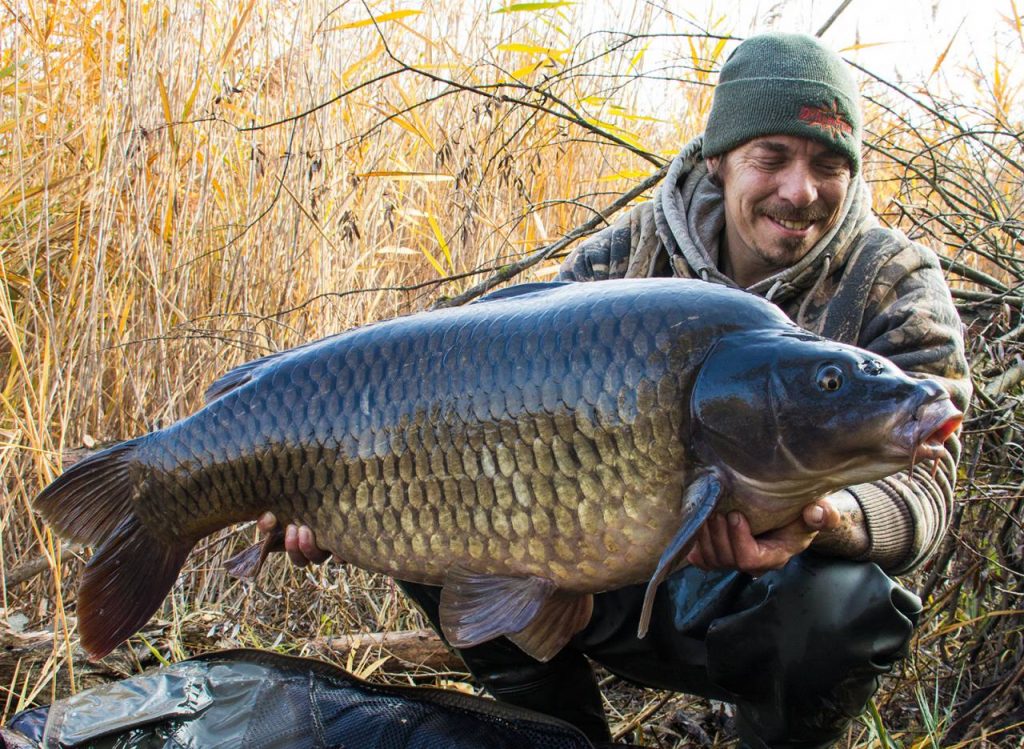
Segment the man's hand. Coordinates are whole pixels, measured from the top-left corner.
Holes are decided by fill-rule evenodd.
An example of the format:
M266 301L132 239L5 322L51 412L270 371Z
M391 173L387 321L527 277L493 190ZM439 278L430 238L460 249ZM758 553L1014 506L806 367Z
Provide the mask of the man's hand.
M285 549L292 563L297 566L302 567L323 562L330 557L331 553L318 547L312 529L307 526L298 526L291 524L285 529ZM277 525L277 521L273 513L267 512L262 515L257 522L257 527L265 534L271 533Z
M841 517L839 512L828 499L823 498L805 507L800 517L787 525L756 536L751 535L749 523L742 513L734 511L725 516L719 513L713 513L697 533L696 542L687 557L688 562L704 570L738 570L756 577L768 571L781 568L794 556L808 548L819 532L833 530L839 526Z

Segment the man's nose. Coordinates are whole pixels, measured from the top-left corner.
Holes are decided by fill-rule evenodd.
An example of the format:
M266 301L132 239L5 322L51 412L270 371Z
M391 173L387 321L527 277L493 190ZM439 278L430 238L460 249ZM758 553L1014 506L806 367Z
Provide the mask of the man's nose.
M817 186L813 175L806 165L795 163L780 173L780 181L778 191L779 196L791 204L798 207L805 207L813 203L818 197Z

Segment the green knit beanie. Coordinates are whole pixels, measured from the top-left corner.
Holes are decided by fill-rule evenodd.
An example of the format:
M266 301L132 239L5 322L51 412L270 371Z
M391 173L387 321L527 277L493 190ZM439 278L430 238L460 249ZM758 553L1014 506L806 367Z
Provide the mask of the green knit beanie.
M768 135L783 134L811 138L848 157L854 175L860 171L861 127L858 89L846 65L837 54L825 47L814 37L799 34L767 33L747 39L736 48L722 67L703 141L703 157L722 154L756 137Z

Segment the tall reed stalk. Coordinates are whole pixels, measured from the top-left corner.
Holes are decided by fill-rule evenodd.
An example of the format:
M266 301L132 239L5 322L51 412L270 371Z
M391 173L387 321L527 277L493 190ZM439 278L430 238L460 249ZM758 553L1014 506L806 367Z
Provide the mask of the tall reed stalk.
M74 593L82 550L64 548L31 511L31 498L63 468L63 449L122 439L171 423L197 408L204 386L241 361L363 323L422 308L460 293L570 232L650 176L704 126L717 69L732 46L727 18L699 24L649 3L618 9L605 5L556 2L474 8L449 0L428 0L418 5L246 0L240 3L10 1L0 8L0 642L50 632L53 647L1 674L3 715L81 686L87 674L74 672ZM1020 353L1022 157L1018 68L1006 55L965 94L895 86L862 70L868 133L867 174L882 219L941 250L967 320L990 319L992 309L1004 317L978 331L982 387ZM189 562L149 642L163 657L183 658L192 652L187 632L205 631L206 641L307 652L307 642L340 633L423 625L389 580L333 565L303 572L275 563L256 586L232 581L222 570L223 559L255 536L251 528L221 534L205 543ZM956 577L967 558L956 546L925 582L938 597L951 582L954 619L965 617L970 595L989 600L982 581ZM1019 448L1013 449L1010 475L1001 475L998 507L1020 538ZM524 270L515 280L548 280L557 268L557 257ZM989 398L984 416L999 421L1012 387ZM43 558L48 572L10 584L13 574ZM580 32L598 5L610 30ZM988 475L969 475L968 507ZM381 663L342 665L370 675ZM1019 592L1019 565L1004 583ZM621 726L636 727L635 714L623 714ZM979 457L993 446L979 438Z

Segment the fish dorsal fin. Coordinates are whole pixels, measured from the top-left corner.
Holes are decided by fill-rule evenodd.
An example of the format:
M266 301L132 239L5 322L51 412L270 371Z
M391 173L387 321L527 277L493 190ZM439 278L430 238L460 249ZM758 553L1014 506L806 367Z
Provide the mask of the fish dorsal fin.
M259 370L284 358L332 340L346 334L340 333L311 341L288 349L269 354L242 364L230 370L210 384L204 394L204 399L207 404L251 381Z
M693 544L695 534L717 505L723 491L723 485L716 470L712 469L700 473L686 490L681 511L682 525L662 554L655 571L646 589L638 629L638 638L644 638L649 625L655 593L658 586L685 558Z
M467 648L504 635L517 636L517 644L538 660L549 660L589 620L592 605L589 601L577 602L581 598L591 598L559 592L551 580L536 576L517 577L478 573L455 565L447 574L440 601L441 628L446 638L455 648Z
M275 361L294 350L290 349L285 351L275 353L244 363L230 370L210 384L204 394L204 401L208 404L216 400L224 395L249 382L253 377L254 373L270 362Z
M543 292L571 284L573 282L531 282L510 286L490 293L476 300L474 304L510 299Z
M569 641L572 637L589 623L593 610L593 595L557 591L546 600L530 623L520 632L507 634L507 637L521 649L535 659L545 662L554 657Z

